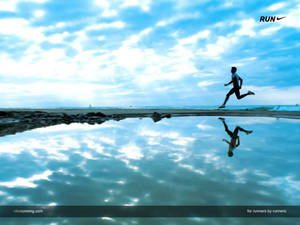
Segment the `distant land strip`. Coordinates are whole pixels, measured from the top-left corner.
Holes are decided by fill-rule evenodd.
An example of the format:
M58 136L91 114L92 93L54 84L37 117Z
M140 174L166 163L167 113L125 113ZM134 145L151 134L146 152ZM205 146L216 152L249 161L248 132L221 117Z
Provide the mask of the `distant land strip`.
M130 108L126 109L119 109L114 109L13 109L0 109L0 115L2 111L3 112L28 113L28 114L36 112L51 113L59 114L64 113L68 115L82 114L95 113L101 113L107 116L115 116L113 115L121 116L127 118L152 117L154 113L165 115L169 114L173 117L188 116L223 116L246 117L270 117L283 118L300 119L300 111L274 111L262 109L229 110L223 109L222 110L216 109L211 109L207 110L203 109L149 109L134 109Z
M187 109L13 109L15 110L7 109L0 109L0 137L14 134L38 128L63 124L80 123L86 123L92 125L97 124L101 124L107 121L112 120L119 121L128 118L151 118L155 123L163 119L168 119L174 117L197 116L214 116L227 117L231 116L238 117L272 117L277 118L300 119L300 111L278 111L256 110L209 110Z

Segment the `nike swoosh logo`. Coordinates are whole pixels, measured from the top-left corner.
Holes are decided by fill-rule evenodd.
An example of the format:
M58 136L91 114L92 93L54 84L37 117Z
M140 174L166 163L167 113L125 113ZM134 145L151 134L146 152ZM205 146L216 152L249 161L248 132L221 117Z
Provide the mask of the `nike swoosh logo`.
M286 17L286 16L282 17L277 17L277 20L280 20Z

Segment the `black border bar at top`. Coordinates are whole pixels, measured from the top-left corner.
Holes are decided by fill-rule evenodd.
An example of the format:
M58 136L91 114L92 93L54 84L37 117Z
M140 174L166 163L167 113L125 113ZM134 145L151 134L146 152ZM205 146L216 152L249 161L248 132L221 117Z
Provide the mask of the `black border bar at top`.
M0 206L0 217L300 217L300 206Z

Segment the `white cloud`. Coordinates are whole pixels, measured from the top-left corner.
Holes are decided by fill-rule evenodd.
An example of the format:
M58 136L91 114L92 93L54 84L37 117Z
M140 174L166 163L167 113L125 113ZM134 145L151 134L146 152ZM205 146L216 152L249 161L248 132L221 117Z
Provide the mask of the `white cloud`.
M200 17L200 15L197 11L196 13L188 13L180 14L176 14L176 16L168 17L168 19L160 20L162 21L157 22L155 26L160 27L161 27L172 24L181 20L186 19L196 19Z
M284 2L281 2L273 4L266 9L269 11L276 11L281 9L285 7L286 5L286 3Z
M85 30L99 30L112 28L121 29L125 27L125 23L122 21L114 21L116 22L107 23L103 23L91 25L85 28Z
M195 141L195 139L190 137L178 137L177 139L171 142L172 144L182 146L186 146L190 144L190 143Z
M49 180L49 178L48 177L52 175L52 171L48 170L47 170L41 174L36 174L29 178L23 178L19 177L17 178L13 181L4 182L0 182L0 186L4 186L10 188L22 187L25 188L33 188L37 187L37 184L34 183L34 181L45 180Z
M110 138L106 137L100 137L99 140L104 143L107 144L111 145L115 145L115 139Z
M75 34L76 35L76 39L71 43L70 44L73 48L80 52L80 53L83 52L83 45L82 47L83 42L87 40L87 36L85 31L79 31L73 34ZM81 56L77 56L77 58L79 57Z
M161 135L161 133L159 132L154 131L150 130L141 130L143 131L139 132L139 135L144 136L157 137Z
M88 140L83 141L87 144L88 148L95 150L96 152L102 154L104 149L103 150L103 146L99 145L101 144L96 143L92 140L88 139Z
M62 33L58 33L51 35L46 38L49 42L56 43L60 43L64 42L64 38L70 35L68 32L64 32Z
M42 28L35 28L31 27L29 21L24 19L10 18L8 19L0 19L0 34L11 35L27 40L30 40L38 42L45 40L45 36L42 32Z
M281 188L286 195L291 196L292 199L296 202L300 201L299 200L299 196L295 193L299 193L300 189L300 183L298 180L297 181L293 175L286 175L288 176L280 177L274 177L272 176L268 179L265 178L264 180L260 182L262 184L268 186L276 186Z
M146 136L151 137L150 142L154 142L153 141L152 137L153 139L154 137L157 142L160 138L167 138L171 139L171 143L175 144L173 145L185 146L189 144L194 141L195 141L195 138L189 137L180 136L180 134L176 132L161 132L150 130L143 130L138 133L142 136Z
M229 165L224 164L224 161L220 160L221 158L222 157L218 154L217 154L216 150L212 149L208 149L207 152L207 153L200 154L200 156L204 158L204 162L209 164L213 164L217 169L222 168L227 168L231 166Z
M197 128L203 130L215 129L214 128L214 127L209 125L203 124L197 124Z
M102 41L106 39L106 37L104 36L99 36L97 39L100 41Z
M155 25L159 27L161 26L165 26L169 23L166 21L160 21Z
M140 148L134 144L129 144L131 145L124 146L118 151L121 153L123 153L126 158L131 159L138 160L144 157L144 155L142 153Z
M37 10L34 12L34 16L37 18L43 17L45 15L45 11L41 10Z
M143 30L137 34L131 36L123 42L121 47L118 49L112 52L115 64L122 67L132 72L133 71L141 65L146 62L147 52L150 53L146 50L143 50L138 47L138 42L145 36L149 34L152 30L151 28L148 28Z
M22 2L29 2L40 3L44 3L48 1L46 0L1 0L0 5L0 11L6 11L15 12L17 7L17 3L18 4Z
M300 4L298 4L292 8L287 14L286 14L282 16L286 16L285 18L279 21L280 24L284 26L300 28L300 22L299 24L300 18L300 12L299 14L300 8Z
M105 9L102 14L103 17L112 17L117 15L119 13L115 10Z
M75 64L73 60L69 61L66 57L64 49L52 49L47 51L43 51L38 47L36 48L31 48L27 49L25 53L27 57L19 59L15 59L6 54L0 55L0 59L5 63L1 70L1 74L17 76L29 77L44 78L54 78L62 80L68 77L75 75L78 68L77 64Z
M78 50L78 54L71 58L67 56L64 48L54 48L46 51L40 48L38 44L33 44L23 53L27 57L19 58L14 58L8 54L0 54L0 59L3 64L0 73L4 75L43 78L50 78L58 80L70 79L76 77L83 82L90 81L101 80L101 82L111 82L115 76L121 76L115 72L116 67L118 64L116 59L118 55L118 52L101 52L101 50L84 50L83 45L87 37L84 31L82 31L77 33L77 39L71 43L71 46ZM64 38L70 35L67 31L63 33L59 33L43 38L53 43L65 43ZM123 50L125 59L126 50ZM132 51L133 55L138 51ZM10 30L6 30L6 32L10 32Z
M67 24L63 22L59 22L55 25L57 28L61 28L65 26Z
M141 31L137 34L132 35L124 41L123 42L123 47L137 47L136 44L138 44L138 43L141 39L149 34L153 29L151 28L147 28Z
M235 35L240 36L244 35L252 37L254 37L256 33L253 29L254 28L256 24L255 20L251 18L252 19L249 19L241 21L241 28L235 32Z
M113 222L116 220L110 217L101 217L102 220L114 221Z
M23 144L21 143L0 143L0 154L16 154L16 155L20 154L23 150Z
M189 170L199 174L204 175L205 173L203 170L197 169L192 166L193 165L183 164L179 164L178 166Z
M5 0L4 1L0 1L0 11L9 11L14 12L16 10L16 6L14 1L8 0L5 1Z
M171 138L169 139L175 139L179 137L179 133L177 132L167 132L169 133L165 133L164 132L163 137Z
M110 0L112 1L104 0L94 0L94 4L99 7L103 10L101 14L104 17L112 17L118 15L119 11L125 8L132 7L138 7L142 9L143 11L147 12L150 10L151 0Z
M84 158L90 160L95 160L98 158L93 157L91 153L87 152L77 151L73 153L79 154L82 158ZM79 166L82 167L83 170L87 170L84 168L85 162L84 162ZM98 148L96 151L99 153L102 153L101 149Z
M203 30L205 31L201 31L189 37L181 39L177 42L180 42L178 43L183 45L188 44L193 44L197 43L198 40L203 39L207 39L209 37L210 33L210 31L208 30Z
M18 30L25 30L25 32L18 32L17 35L30 40L37 37L36 43L31 45L25 52L26 57L17 59L5 54L1 56L4 60L6 67L0 72L3 74L18 76L46 78L53 78L61 80L68 79L76 77L80 80L98 80L111 81L121 77L132 76L138 70L143 70L136 77L137 85L143 85L158 80L176 80L187 74L198 72L191 58L185 58L187 52L183 48L171 50L170 54L172 57L160 55L150 48L142 49L139 46L139 42L155 28L147 28L136 34L131 36L125 40L120 48L112 51L98 50L85 50L84 45L89 39L86 31L113 28L120 29L125 27L125 23L121 21L117 21L109 23L103 23L87 26L84 30L71 34L67 32L57 33L46 37L43 33L46 28L32 29L28 20L18 20L12 25L11 34ZM45 40L55 43L66 43L65 38L74 34L78 37L69 44L78 51L77 55L72 58L68 57L64 49L58 49L44 50L39 47L39 43ZM190 39L190 41L206 37L209 33L205 32L200 32ZM100 7L111 7L111 3L106 1L96 2L103 5ZM67 25L62 22L55 24L55 28L62 28ZM127 7L137 5L133 2L127 2ZM108 39L100 35L99 40L103 41ZM132 92L123 91L123 94L131 94ZM39 35L30 35L36 31ZM10 31L3 27L6 33ZM191 49L188 53L192 57ZM89 100L93 98L90 94ZM44 93L48 93L46 89Z
M281 29L281 26L273 26L275 27L270 27L260 30L259 34L263 36L272 35L277 31Z
M94 0L95 5L101 8L102 10L101 16L104 17L113 17L118 15L118 8L120 4L118 1L112 1L114 0L109 1L105 0Z
M237 183L245 184L246 182L246 178L245 174L246 176L249 172L249 170L245 168L243 170L235 171L233 169L232 174L233 175L234 175L236 179L235 180L236 184Z
M203 81L201 82L200 82L196 85L200 87L205 87L210 86L216 83L215 81Z
M239 41L238 37L230 35L226 36L227 37L222 36L218 37L216 43L211 43L206 45L206 49L199 49L197 52L197 54L214 58L219 58L221 54L225 53L226 50L231 48L230 47L234 44L235 44Z
M140 50L137 45L140 40L145 36L149 34L155 27L153 28L148 28L136 35L131 36L130 38L123 43L126 47L126 48L123 47L124 53L122 58L122 54L118 54L118 59L124 64L121 66L127 66L132 70L138 68L138 66L143 66L144 69L142 73L140 71L138 76L136 79L139 84L144 85L160 80L176 80L180 79L184 76L198 72L197 68L195 67L194 60L195 55L194 50L191 45L188 47L185 45L194 44L200 39L205 39L209 37L210 31L206 30L201 31L195 34L183 39L178 39L178 43L175 47L170 48L166 55L158 54L152 49L146 49ZM130 57L126 57L126 53L135 53ZM134 58L133 62L127 62ZM160 26L159 22L156 26ZM131 46L129 49L127 46Z
M124 92L124 90L120 89L121 85L106 85L87 83L75 83L57 82L53 83L45 82L36 82L34 83L26 84L0 83L0 94L3 99L1 102L2 107L10 107L13 105L20 107L26 107L26 104L34 104L33 108L36 107L44 101L47 100L59 102L61 101L65 102L66 105L70 100L73 105L76 102L77 105L82 106L88 106L88 104L97 105L112 105L114 101L116 105L123 102L122 97L133 94L130 92Z
M203 4L209 1L210 0L195 1L179 0L170 0L175 3L174 4L177 10L182 10L188 8L192 8L194 6L200 6L198 5Z
M232 0L226 0L224 4L223 3L223 7L227 8L228 7L232 7L234 4L233 5L234 1Z
M253 96L251 96L252 102L254 102L257 104L281 105L289 105L289 104L293 105L299 103L300 90L300 86L286 87L281 87L283 88L271 86L244 86L243 88L253 91L256 94Z
M254 19L250 18L251 19L246 19L236 23L240 25L240 28L233 33L229 33L228 35L224 36L220 36L218 37L216 42L214 43L208 43L205 48L199 49L197 52L197 54L217 59L224 53L234 45L235 45L240 42L243 37L244 36L248 36L252 38L254 38L256 34L255 30L254 29L256 26ZM226 24L222 23L223 26L226 26Z
M174 80L178 79L187 74L189 74L197 71L193 63L187 55L192 55L191 49L186 52L184 47L171 49L168 55L163 55L156 53L153 49L149 48L143 49L139 47L139 42L153 30L153 28L147 28L136 34L132 35L123 42L121 47L111 53L110 65L118 66L128 71L132 74L138 69L139 69L138 75L136 77L137 84L142 85L148 84L155 81L160 80Z
M127 69L128 70L133 72L136 68L144 62L143 57L144 59L144 52L138 48L134 48L126 47L124 46L114 52L115 56L115 62L120 66Z
M151 0L124 0L123 5L122 3L122 7L140 7L143 11L147 11L146 12L150 10L150 8Z
M106 0L94 0L95 4L100 7L105 8L109 8L110 6L110 1Z
M166 138L175 139L179 138L179 133L175 132L161 132L149 130L143 130L138 133L141 133L139 134L143 136L158 137L162 137Z
M276 118L247 118L247 120L246 120L243 118L239 118L236 120L236 124L240 125L244 125L261 124L271 124L275 122L276 122Z
M23 2L21 1L26 2L30 2L41 3L45 3L49 1L50 0L18 0L16 1Z
M103 127L101 126L103 125L93 125L77 123L73 123L69 125L65 124L56 125L48 127L38 128L33 131L37 132L42 133L44 134L56 132L64 132L78 130L87 131L92 130L96 130Z

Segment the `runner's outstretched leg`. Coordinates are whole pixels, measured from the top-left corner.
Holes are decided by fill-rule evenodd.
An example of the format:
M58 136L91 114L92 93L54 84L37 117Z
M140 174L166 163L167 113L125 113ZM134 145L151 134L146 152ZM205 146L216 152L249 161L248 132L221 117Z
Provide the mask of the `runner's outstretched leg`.
M238 100L239 100L247 96L248 95L253 95L256 93L249 91L247 93L240 95L240 93L239 89L234 91L236 92L235 93Z
M235 93L235 88L232 88L226 95L226 97L223 104L218 108L225 108L225 106L230 96L234 93Z

